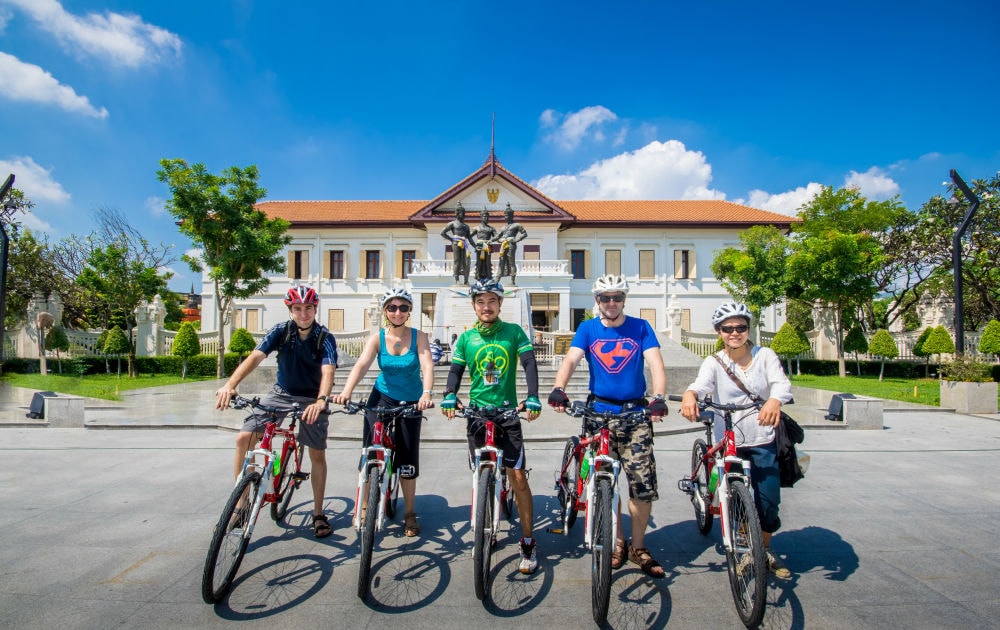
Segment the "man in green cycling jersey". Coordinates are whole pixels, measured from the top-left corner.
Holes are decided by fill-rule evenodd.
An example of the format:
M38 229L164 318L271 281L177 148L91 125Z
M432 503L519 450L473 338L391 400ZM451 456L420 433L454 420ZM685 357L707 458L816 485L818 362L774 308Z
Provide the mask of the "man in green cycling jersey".
M466 367L470 367L469 401L471 405L509 409L517 406L516 393L516 368L515 357L519 359L525 373L528 394L524 404L528 422L536 419L542 410L538 396L538 376L533 347L521 326L500 321L499 317L504 291L500 284L487 278L475 282L469 290L478 321L474 327L464 332L454 345L451 366L441 410L450 419L454 417L459 404L456 394ZM522 530L519 571L525 574L533 573L538 565L533 530L533 512L532 495L525 470L526 462L521 424L505 426L496 443L504 452L504 463L515 497ZM482 440L470 433L470 449L483 446Z

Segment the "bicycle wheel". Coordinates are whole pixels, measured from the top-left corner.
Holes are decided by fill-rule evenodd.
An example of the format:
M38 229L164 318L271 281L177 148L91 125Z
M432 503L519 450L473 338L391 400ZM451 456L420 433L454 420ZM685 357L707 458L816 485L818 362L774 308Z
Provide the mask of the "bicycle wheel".
M361 533L360 540L361 544L359 573L357 593L362 600L366 599L369 593L372 555L374 543L374 537L378 512L378 505L380 498L380 490L379 469L373 465L368 471L367 490L367 502L364 508L364 521L361 526Z
M473 553L475 592L478 599L485 600L489 590L493 541L493 505L496 479L493 469L486 469L480 474L477 492L474 526L474 548Z
M729 579L736 610L742 622L749 628L756 627L763 619L766 603L767 570L759 519L750 493L742 481L734 481L730 484L728 501L730 517L730 530L728 534L732 550L727 550L727 563Z
M576 503L578 498L576 492L581 462L576 454L579 443L579 438L574 436L566 441L560 469L560 482L557 493L560 506L560 522L565 524L567 530L573 526L577 517Z
M612 492L610 479L600 477L596 482L594 501L594 527L592 539L592 564L591 568L592 588L592 614L596 623L601 626L606 621L609 603L611 571L611 557L617 543L612 538L612 519L617 517L612 512Z
M391 519L395 517L400 489L399 477L398 472L394 469L392 474L389 479L387 486L385 510L386 516Z
M247 532L252 525L250 521L253 505L256 500L261 481L260 473L250 471L240 479L231 494L216 525L206 558L202 581L202 596L206 603L215 604L225 596L229 589L245 553L250 538Z
M694 441L691 457L691 465L692 475L700 463L699 473L697 477L698 489L696 493L692 495L691 500L695 511L696 523L699 531L703 534L708 534L712 527L714 515L710 512L709 481L709 474L707 465L702 461L709 448L704 440L699 438Z
M301 468L303 452L305 447L301 444L294 450L289 442L285 441L282 448L280 469L274 480L277 500L271 504L270 510L272 519L276 522L281 522L285 516L292 497L301 482L298 478L301 474Z

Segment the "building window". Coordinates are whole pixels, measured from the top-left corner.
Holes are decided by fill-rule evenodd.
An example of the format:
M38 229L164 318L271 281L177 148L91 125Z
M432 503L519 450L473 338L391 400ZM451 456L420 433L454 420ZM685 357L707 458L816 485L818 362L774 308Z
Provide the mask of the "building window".
M534 260L536 261L540 259L540 245L524 245L522 249L523 255L523 260Z
M261 330L260 321L260 309L252 308L254 309L246 309L244 327L248 332L257 332Z
M677 279L694 279L696 276L695 253L693 250L674 250L674 277Z
M308 267L308 250L291 250L288 252L287 267L288 277L294 279L303 279L307 277L309 272Z
M616 275L622 275L621 266L621 250L613 249L615 250L610 249L605 251L605 274Z
M427 317L432 321L434 320L436 301L436 294L432 293L424 293L420 295L421 305L421 313Z
M325 277L329 279L345 279L345 258L343 250L331 250L327 252Z
M582 279L586 278L585 262L586 258L585 254L585 250L570 250L570 270L574 279Z
M655 277L655 254L654 250L639 250L639 279L651 279Z
M640 312L639 317L647 321L653 329L654 331L657 329L656 316L656 309L644 308L640 308Z
M328 314L328 321L327 328L332 331L344 331L344 309L329 309Z
M571 330L575 332L578 328L581 323L585 320L586 314L589 309L579 308L572 308L571 311Z
M365 253L365 279L376 279L381 277L380 251L376 250L367 250Z
M416 258L416 250L403 250L401 253L401 259L402 263L401 268L401 278L406 279L413 272L413 268Z

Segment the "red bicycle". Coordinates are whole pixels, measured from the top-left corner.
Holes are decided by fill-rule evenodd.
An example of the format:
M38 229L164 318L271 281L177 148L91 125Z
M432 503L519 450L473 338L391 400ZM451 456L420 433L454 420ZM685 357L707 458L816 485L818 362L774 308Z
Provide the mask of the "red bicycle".
M690 495L695 512L697 528L704 535L711 530L714 515L720 516L730 587L737 613L747 628L757 627L763 619L766 605L766 578L768 574L759 519L754 503L750 480L750 462L737 454L733 422L733 413L761 407L761 402L737 405L715 403L707 396L698 402L702 422L705 426L706 439L696 438L692 450L690 475L679 480L677 488ZM710 447L714 415L710 409L721 411L724 422L723 438ZM670 395L669 400L681 402L682 396Z
M516 408L478 407L470 405L462 409L460 413L471 422L469 431L471 435L484 434L485 446L475 449L470 459L472 470L472 499L471 524L474 534L474 548L473 553L475 590L477 598L484 601L490 588L492 550L496 545L501 516L513 521L514 517L513 493L503 463L503 451L496 446L495 435L502 432L505 424L520 420L520 410Z
M629 430L637 425L649 422L642 407L617 413L594 411L581 401L574 401L566 410L567 414L584 419L581 434L569 438L566 443L560 469L556 474L556 488L561 510L562 529L553 531L567 535L576 520L578 512L583 511L586 516L584 537L585 543L592 553L592 614L596 623L605 624L610 598L611 557L615 549L620 499L618 480L621 463L609 454L611 429Z
M251 538L256 520L263 505L270 504L271 517L277 522L283 520L294 492L309 475L301 469L304 446L298 445L295 435L295 425L301 418L302 411L297 403L290 408L269 407L260 404L259 399L236 396L231 401L232 408L241 409L250 407L264 414L267 420L259 445L247 452L241 473L215 527L206 558L202 580L202 595L205 602L213 604L219 601L230 589ZM287 414L291 419L287 428L282 428L278 425Z

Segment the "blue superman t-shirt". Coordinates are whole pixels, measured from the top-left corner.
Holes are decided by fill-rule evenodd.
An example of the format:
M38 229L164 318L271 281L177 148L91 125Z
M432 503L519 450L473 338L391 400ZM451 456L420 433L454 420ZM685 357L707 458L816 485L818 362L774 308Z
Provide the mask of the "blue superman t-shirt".
M598 317L581 323L570 345L582 349L588 362L590 375L589 382L590 391L596 396L616 400L633 400L643 397L646 389L643 354L647 349L656 348L660 345L652 328L646 320L627 316L622 326L611 328L604 326Z

